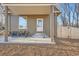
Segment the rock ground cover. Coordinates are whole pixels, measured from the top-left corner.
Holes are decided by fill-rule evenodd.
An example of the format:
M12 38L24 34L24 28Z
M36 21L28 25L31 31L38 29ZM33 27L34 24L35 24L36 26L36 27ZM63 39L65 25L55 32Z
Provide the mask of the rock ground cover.
M55 45L49 44L0 44L0 55L3 55L1 56L5 55L9 56L7 55L18 56L25 56L23 55L28 56L75 56L79 55L79 49L78 42L79 40L64 40L60 39L58 40L59 39L55 40L56 42L56 44ZM74 43L77 43L77 45L74 45ZM61 41L65 41L65 43L63 42ZM66 44L66 42L67 42L67 43Z

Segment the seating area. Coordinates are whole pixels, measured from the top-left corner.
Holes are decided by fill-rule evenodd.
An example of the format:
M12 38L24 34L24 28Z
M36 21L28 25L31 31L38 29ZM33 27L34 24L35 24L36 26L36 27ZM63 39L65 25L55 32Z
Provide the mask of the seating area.
M9 36L16 37L25 37L29 36L29 32L24 31L20 32L22 31L12 31L14 32L10 32L9 35Z
M12 31L14 32L10 32L9 36L14 37L26 37L39 38L48 38L48 36L44 33L36 33L32 35L29 35L29 32L23 31L24 32L16 31Z

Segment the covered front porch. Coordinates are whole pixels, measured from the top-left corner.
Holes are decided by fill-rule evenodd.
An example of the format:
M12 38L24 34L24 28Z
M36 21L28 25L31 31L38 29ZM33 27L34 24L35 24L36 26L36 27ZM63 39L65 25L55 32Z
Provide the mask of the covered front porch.
M19 43L17 42L22 43L55 43L54 40L56 38L57 32L57 23L56 18L59 13L58 9L56 8L55 4L4 4L5 6L5 28L2 38L0 39L4 41L2 42L15 43ZM19 28L19 17L21 17L25 19L26 21L27 19L27 26L26 24L25 28Z

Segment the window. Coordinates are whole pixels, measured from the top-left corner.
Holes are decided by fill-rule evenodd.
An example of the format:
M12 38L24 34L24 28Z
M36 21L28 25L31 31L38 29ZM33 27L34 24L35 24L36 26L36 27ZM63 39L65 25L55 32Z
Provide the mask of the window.
M20 16L19 19L19 29L27 29L27 19L23 18L25 17Z
M37 28L37 32L42 32L43 30L43 18L37 18L37 24L36 22Z

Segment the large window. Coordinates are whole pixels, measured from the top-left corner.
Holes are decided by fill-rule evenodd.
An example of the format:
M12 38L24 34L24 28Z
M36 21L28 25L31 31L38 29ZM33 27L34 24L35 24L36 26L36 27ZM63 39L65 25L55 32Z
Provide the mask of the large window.
M43 18L37 18L37 24L36 22L37 28L37 32L42 32L43 30Z
M27 29L27 19L23 18L25 17L20 16L19 19L19 29Z

